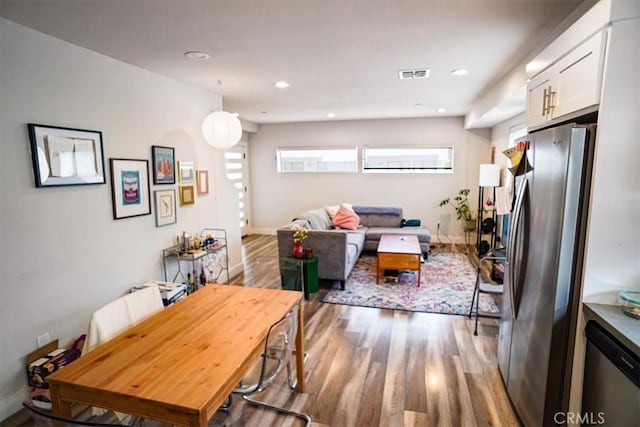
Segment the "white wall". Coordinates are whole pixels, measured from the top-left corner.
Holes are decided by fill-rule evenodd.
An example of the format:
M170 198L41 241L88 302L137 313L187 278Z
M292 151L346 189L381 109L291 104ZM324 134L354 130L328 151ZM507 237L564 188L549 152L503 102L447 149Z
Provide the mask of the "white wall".
M524 128L525 118L524 114L520 114L491 128L491 146L496 148L496 154L495 159L497 164L501 165L502 169L507 168L510 164L509 160L502 152L509 147L509 138L512 131L517 128Z
M462 229L450 208L438 208L438 201L454 195L462 188L469 188L473 191L470 198L472 208L476 205L477 195L478 165L488 161L490 154L488 130L476 130L468 131L463 128L463 118L426 118L422 119L405 119L338 121L306 123L261 125L258 133L250 135L253 230L270 231L288 222L299 213L308 209L345 202L362 205L393 205L403 207L405 218L420 218L431 230L435 242L437 221L440 221L443 232L462 241ZM455 174L376 174L298 173L278 174L276 170L276 148L280 146L405 145L454 146Z
M204 227L237 227L237 205L232 186L225 180L222 155L204 143L199 131L201 120L213 108L214 94L114 60L47 36L0 18L0 111L1 171L0 188L2 197L0 229L2 252L0 259L0 421L18 410L26 389L24 356L36 348L35 337L47 331L66 345L73 338L85 332L91 314L95 309L126 292L130 286L149 279L161 279L161 249L170 245L183 229L192 232ZM112 157L150 160L151 145L175 146L176 160L195 160L198 168L209 169L211 178L211 194L197 199L194 207L178 208L178 224L156 229L154 215L113 221L108 159ZM97 130L102 130L107 181L105 185L35 189L26 126L28 122ZM238 265L240 258L239 232L231 229L231 262ZM152 185L151 190L178 187Z
M602 97L599 113L597 139L592 184L592 189L583 296L586 301L614 302L617 291L625 289L640 289L640 229L637 222L640 217L640 169L637 164L640 157L640 145L637 138L640 133L640 83L638 79L640 71L640 55L636 44L640 37L640 19L613 23L610 34Z

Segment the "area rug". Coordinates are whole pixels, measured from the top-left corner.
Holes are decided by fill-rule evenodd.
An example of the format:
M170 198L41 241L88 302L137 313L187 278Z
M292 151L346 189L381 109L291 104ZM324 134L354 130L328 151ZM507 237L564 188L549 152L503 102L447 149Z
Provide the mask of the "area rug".
M417 272L402 271L397 275L397 282L379 280L380 284L376 284L376 256L364 255L358 260L346 282L345 290L332 289L323 297L322 302L347 305L411 311L463 315L468 315L475 284L476 272L465 254L444 252L431 254L421 268L421 287L416 286ZM492 295L481 294L479 310L498 314L499 310Z

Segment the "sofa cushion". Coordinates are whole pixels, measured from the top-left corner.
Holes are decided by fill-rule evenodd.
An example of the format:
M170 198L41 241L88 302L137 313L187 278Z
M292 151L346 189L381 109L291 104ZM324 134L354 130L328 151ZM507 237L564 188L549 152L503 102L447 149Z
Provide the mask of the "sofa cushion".
M431 235L428 228L414 227L406 227L402 228L392 227L368 227L366 234L366 240L371 241L379 241L381 235L417 235L420 243L430 243L431 239Z
M352 267L359 256L363 249L365 237L365 232L348 232L347 235L347 265Z
M366 227L401 227L403 212L402 208L398 207L370 206L354 206L354 210L360 217L362 225Z
M383 215L369 214L360 214L361 222L363 226L370 227L379 227L400 228L401 226L402 216Z
M326 206L325 208L331 220L334 218L340 208L340 205L332 205L330 206Z
M332 223L334 226L350 230L356 230L360 223L360 219L356 213L350 210L346 207L341 205L338 211L334 217Z
M341 207L344 207L352 211L353 211L353 205L351 204L345 203L341 203L343 204L326 206L325 208L329 216L330 220L333 220L338 211Z

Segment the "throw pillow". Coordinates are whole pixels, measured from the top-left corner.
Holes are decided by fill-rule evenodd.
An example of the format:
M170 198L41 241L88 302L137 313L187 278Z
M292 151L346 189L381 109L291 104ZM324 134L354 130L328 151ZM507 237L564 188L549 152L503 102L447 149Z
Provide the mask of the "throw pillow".
M333 220L333 219L337 213L340 207L340 205L333 205L331 206L326 206L325 208L331 220Z
M332 223L335 226L340 228L352 230L356 230L360 222L360 219L358 215L344 206L340 206L339 210L334 217Z

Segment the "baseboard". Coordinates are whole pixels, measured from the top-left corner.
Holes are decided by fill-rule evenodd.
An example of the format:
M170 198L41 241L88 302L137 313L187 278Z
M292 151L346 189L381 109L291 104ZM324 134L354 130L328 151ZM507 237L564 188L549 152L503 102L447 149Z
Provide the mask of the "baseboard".
M273 228L251 228L249 234L266 235L276 235L277 233L277 229Z
M234 265L230 267L230 273L229 271L230 277L230 281L236 276L244 271L243 263L241 262L239 263Z
M5 420L11 416L19 411L22 407L22 402L26 401L28 394L28 387L24 386L15 393L4 398L0 400L0 420Z
M441 236L440 239L432 237L431 245L434 246L438 245L439 246L444 246L454 244L467 244L464 236ZM468 244L475 245L476 240L475 236Z

